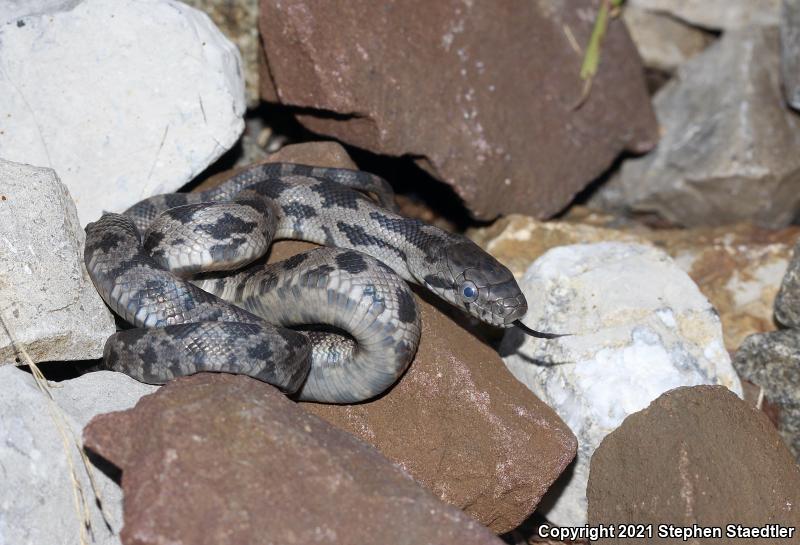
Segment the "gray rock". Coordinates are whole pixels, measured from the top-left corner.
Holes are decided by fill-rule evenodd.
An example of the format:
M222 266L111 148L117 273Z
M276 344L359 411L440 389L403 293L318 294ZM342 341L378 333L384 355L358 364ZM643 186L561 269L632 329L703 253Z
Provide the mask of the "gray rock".
M721 39L680 67L675 78L657 93L654 102L664 135L655 151L643 157L625 161L619 174L594 195L593 203L607 209L654 212L675 223L687 225L717 225L739 222L754 222L766 227L781 227L789 224L795 216L800 199L800 117L786 107L782 95L778 62L778 33L776 28L754 27L725 33Z
M46 396L37 387L31 375L15 367L0 367L0 499L0 544L79 544L80 521L76 512L71 475L62 435L56 425ZM103 371L56 384L50 391L65 416L68 438L80 438L82 429L94 415L130 408L142 396L153 391L157 387L141 384L121 374ZM93 468L93 475L98 486L112 531L108 530L95 501L85 468L72 442L68 446L79 482L89 506L95 545L115 545L119 543L118 533L122 524L122 493L119 487L105 475Z
M13 163L0 159L0 244L0 310L7 327L0 327L0 365L24 362L8 334L24 346L34 361L89 359L101 357L105 340L115 331L113 318L99 296L87 274L83 262L84 232L80 226L75 206L66 188L52 170Z
M783 84L784 95L790 106L796 109L800 109L800 0L783 0L781 14L780 30L781 44L781 72Z
M623 18L633 40L636 45L645 67L670 74L674 72L678 66L707 47L713 38L713 34L704 31L662 13L646 10L633 5L624 7Z
M774 310L776 319L782 324L787 327L800 328L800 240L799 238L793 250L793 255L782 281L781 285L775 300Z
M608 242L563 246L549 250L531 265L520 283L530 306L524 322L535 330L572 334L552 341L526 337L520 345L518 331L510 329L500 345L505 364L514 375L557 412L577 436L579 448L572 474L548 492L537 510L558 526L580 526L586 522L586 490L590 459L600 442L630 414L640 410L665 391L684 385L720 384L742 396L742 388L723 343L719 316L691 279L662 250L638 244Z
M636 7L662 13L698 26L714 30L727 30L754 25L776 25L778 21L781 0L629 0L626 7Z
M779 432L800 463L800 329L789 329L748 336L735 355L733 362L736 369L741 376L763 388L765 396L780 408Z

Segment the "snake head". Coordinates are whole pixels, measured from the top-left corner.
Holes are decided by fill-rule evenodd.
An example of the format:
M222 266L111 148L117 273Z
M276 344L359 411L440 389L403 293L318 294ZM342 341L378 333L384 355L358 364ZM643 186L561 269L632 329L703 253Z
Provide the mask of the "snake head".
M486 323L502 327L509 327L527 312L527 302L511 272L494 258L469 240L448 245L445 249L442 264L437 273L425 276L425 284L453 304Z

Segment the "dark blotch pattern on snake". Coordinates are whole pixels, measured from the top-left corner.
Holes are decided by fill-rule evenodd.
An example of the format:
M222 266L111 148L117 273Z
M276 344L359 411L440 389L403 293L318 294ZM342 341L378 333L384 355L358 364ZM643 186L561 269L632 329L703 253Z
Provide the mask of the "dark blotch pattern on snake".
M109 214L87 227L86 264L98 290L115 312L140 329L119 332L106 345L106 363L143 381L160 383L173 377L201 371L221 371L247 374L271 383L289 393L299 391L299 398L329 402L356 402L380 394L400 376L413 357L419 341L420 317L414 296L401 278L421 285L486 323L508 327L527 311L525 300L509 270L469 240L394 212L391 189L382 179L364 172L278 163L250 167L215 189L201 193L161 195L144 200L121 215ZM264 254L273 239L299 239L335 247L317 249L269 266L249 264ZM240 271L222 276L217 271L234 269ZM203 273L200 279L182 280Z

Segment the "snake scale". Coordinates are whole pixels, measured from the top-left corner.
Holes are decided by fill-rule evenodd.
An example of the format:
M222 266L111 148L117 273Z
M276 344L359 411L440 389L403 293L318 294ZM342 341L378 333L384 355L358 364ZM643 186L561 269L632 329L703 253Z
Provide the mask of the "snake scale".
M174 377L205 371L241 373L261 379L300 399L334 403L352 403L375 397L394 383L411 362L419 341L421 326L416 301L406 281L420 285L486 323L508 328L527 312L526 301L510 271L468 239L396 213L391 188L384 180L367 172L284 163L252 165L213 190L195 193L174 193L147 198L121 214L107 213L87 227L85 261L91 278L107 305L136 328L117 332L105 343L104 364L144 382L162 383ZM273 239L300 239L326 246L268 266L259 261Z

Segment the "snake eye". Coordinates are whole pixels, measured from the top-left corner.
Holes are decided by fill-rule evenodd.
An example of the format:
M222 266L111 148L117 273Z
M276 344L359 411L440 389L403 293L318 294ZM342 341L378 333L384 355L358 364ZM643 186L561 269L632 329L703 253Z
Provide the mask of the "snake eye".
M478 290L476 286L473 282L469 281L465 281L461 286L461 295L462 299L466 302L472 302L476 300L478 295Z

